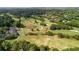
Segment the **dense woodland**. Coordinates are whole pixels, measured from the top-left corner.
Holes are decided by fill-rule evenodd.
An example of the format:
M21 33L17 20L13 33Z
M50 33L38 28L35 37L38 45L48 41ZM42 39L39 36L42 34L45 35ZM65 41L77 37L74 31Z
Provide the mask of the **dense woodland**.
M79 8L46 8L42 7L44 8L0 8L0 50L3 51L61 51L59 50L66 51L79 51Z

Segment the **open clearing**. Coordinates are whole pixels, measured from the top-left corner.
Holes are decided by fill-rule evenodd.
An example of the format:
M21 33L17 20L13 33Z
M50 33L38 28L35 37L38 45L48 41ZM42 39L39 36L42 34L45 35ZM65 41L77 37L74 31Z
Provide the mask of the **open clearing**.
M52 36L44 35L27 35L26 37L25 33L26 35L26 26L25 28L21 28L20 32L19 30L20 36L16 39L17 41L21 40L25 40L31 43L33 43L37 45L38 46L45 45L43 46L48 46L50 48L54 48L52 47L57 48L60 50L67 48L79 47L79 41L74 39L60 38L56 35ZM66 34L75 35L73 34L78 34L78 33L70 31L64 30L58 30L60 31L56 30L54 31L52 31L56 33L61 32ZM26 23L26 22L25 21L25 23Z
M22 40L20 39L24 40L23 39L31 43L33 43L37 45L37 46L41 46L42 45L47 46L51 48L54 48L52 47L57 48L60 50L67 48L79 47L79 41L77 40L72 39L60 38L56 35L54 36L40 35L35 36L33 35L28 35L26 36L21 36L16 39L20 40L18 39Z

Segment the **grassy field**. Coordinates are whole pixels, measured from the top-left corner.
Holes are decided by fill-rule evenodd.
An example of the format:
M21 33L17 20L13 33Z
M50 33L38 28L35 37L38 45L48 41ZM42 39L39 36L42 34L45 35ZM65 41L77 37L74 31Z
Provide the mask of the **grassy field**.
M16 9L15 7L15 9L9 12L9 10L6 10L4 13L2 9L2 11L0 15L0 20L1 18L0 25L1 29L0 30L0 39L4 39L5 40L0 40L0 50L5 50L5 51L14 49L16 52L16 50L31 51L31 50L34 51L43 51L41 50L48 51L54 51L58 50L63 51L68 49L68 51L71 50L69 51L75 50L79 50L79 17L78 10L73 9L75 10L69 9L67 10L63 9L65 10L51 9L45 10L37 8L38 9L33 9L33 8L25 10L25 7L24 10L20 9Z
M75 39L68 39L68 38L59 38L58 35L54 35L54 36L48 36L48 35L25 35L27 32L31 31L27 29L27 27L26 27L29 22L27 23L27 20L24 21L23 19L23 22L22 22L25 27L20 29L19 34L21 35L17 38L12 40L7 40L7 41L10 41L12 44L14 41L21 41L21 40L25 40L31 43L36 44L39 48L42 44L43 46L48 46L49 48L57 48L57 49L62 50L62 49L66 49L66 48L74 48L74 47L79 47L79 40L75 40ZM62 33L62 34L70 35L73 36L73 35L79 35L79 33L73 31L70 31L70 30L53 30L52 32L58 34L58 33ZM34 21L32 23L34 23ZM39 24L37 26L39 26ZM41 30L40 32L42 32ZM47 23L50 24L50 23ZM31 22L31 21L30 21ZM44 32L44 31L43 32Z
M79 47L79 41L74 39L60 38L56 35L52 36L44 35L26 35L28 36L25 35L27 31L27 28L25 27L23 28L21 28L19 32L20 36L16 39L14 40L20 41L21 40L25 40L31 43L33 43L37 45L38 46L42 46L40 45L47 46L50 48L58 48L60 50L67 48ZM52 32L57 33L63 33L69 35L74 35L78 34L78 33L66 30L55 30ZM24 26L26 23L27 22L24 23L23 21ZM12 42L13 42L13 41L12 40Z
M59 38L56 36L27 36L26 40L32 43L34 43L39 46L44 45L45 46L49 46L50 48L55 47L53 48L58 48L59 50L67 48L78 47L79 47L79 41L70 39L68 39L62 38L64 39Z
M60 33L72 36L77 35L79 35L79 33L74 31L68 30L53 30L52 32L57 34Z
M67 48L79 47L79 41L77 40L72 39L60 38L56 35L54 36L40 35L34 36L36 35L30 35L24 36L26 35L22 35L20 36L16 39L17 41L21 40L25 40L31 43L33 43L40 47L41 45L50 47L51 48L58 48L60 50Z

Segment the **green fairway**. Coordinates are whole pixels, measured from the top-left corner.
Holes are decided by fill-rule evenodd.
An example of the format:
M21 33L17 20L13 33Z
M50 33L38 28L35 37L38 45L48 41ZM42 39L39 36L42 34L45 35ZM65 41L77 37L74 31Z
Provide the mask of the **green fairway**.
M77 35L79 35L79 33L74 31L68 30L53 30L52 32L57 34L60 33L72 36Z

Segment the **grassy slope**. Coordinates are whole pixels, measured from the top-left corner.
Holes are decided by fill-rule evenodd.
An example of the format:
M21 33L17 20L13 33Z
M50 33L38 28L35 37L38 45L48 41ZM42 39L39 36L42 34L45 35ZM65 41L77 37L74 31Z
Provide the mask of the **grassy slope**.
M58 34L56 33L60 33L72 36L77 35L79 35L79 33L74 31L68 30L54 30L51 32Z
M75 47L79 47L79 41L77 40L70 39L62 38L58 38L58 36L54 35L56 36L50 36L42 35L38 35L36 36L32 35L28 36L30 35L25 36L26 32L26 26L25 28L21 28L20 33L19 31L20 35L16 40L18 41L19 40L26 40L32 43L34 43L39 46L41 45L48 46L51 48L52 47L54 47L60 49L60 50L66 48ZM27 22L25 22L27 21L23 22L24 26ZM63 32L67 34L68 31L65 31ZM72 34L69 35L75 34L72 32L68 32ZM56 32L58 32L57 30ZM60 30L60 32L61 32L61 31Z
M19 32L20 34L20 35L17 39L13 40L10 40L10 42L12 42L16 40L18 41L23 40L25 40L35 44L38 46L42 45L47 46L51 47L49 48L54 47L59 49L59 50L72 47L79 47L79 41L77 40L70 39L62 38L58 38L58 36L54 35L56 36L50 36L42 35L38 35L36 36L32 35L28 36L30 35L25 36L26 32L27 32L27 28L25 27L26 28L21 28ZM66 34L75 35L73 34L77 34L79 33L72 32L65 30L56 30L52 32L57 33L61 32ZM23 20L22 24L23 23L26 27L27 22ZM50 24L49 21L48 24ZM8 41L9 41L9 40L8 39Z

